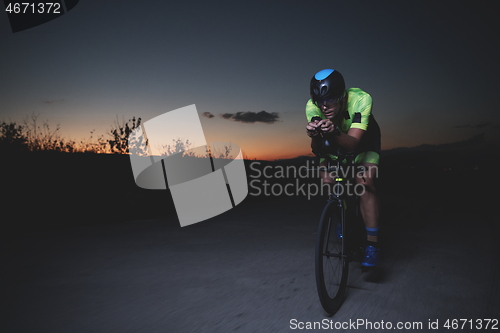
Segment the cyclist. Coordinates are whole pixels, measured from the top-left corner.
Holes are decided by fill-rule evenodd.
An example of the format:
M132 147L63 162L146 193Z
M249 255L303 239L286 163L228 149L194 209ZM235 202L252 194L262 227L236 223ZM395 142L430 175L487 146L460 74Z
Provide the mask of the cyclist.
M378 172L380 145L380 129L372 113L372 99L369 94L358 88L352 88L346 89L344 79L340 72L332 69L325 69L316 73L312 78L310 84L310 98L306 104L307 134L312 139L311 146L314 153L321 150L323 143L323 138L345 151L355 153L355 163L365 167L365 172L361 174L356 172L356 183L362 185L364 190L360 197L360 207L367 233L367 242L362 266L370 267L377 266L379 259L379 246L378 240L380 204L376 192L374 182ZM333 184L332 176L326 172L321 172L323 183ZM326 166L326 161L323 157L320 161L320 166ZM337 159L332 154L330 158Z

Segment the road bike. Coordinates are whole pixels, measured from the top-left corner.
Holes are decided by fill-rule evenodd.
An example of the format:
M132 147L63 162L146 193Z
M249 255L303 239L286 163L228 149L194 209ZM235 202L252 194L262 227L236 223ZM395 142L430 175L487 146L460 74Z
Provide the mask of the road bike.
M333 160L324 154L318 155L327 157L328 163L326 168L320 168L324 172L328 172L333 178L333 185L320 219L315 248L315 270L317 290L322 306L326 312L332 315L338 311L345 299L347 286L349 266L355 256L362 253L363 235L363 225L359 207L359 198L352 186L355 182L355 177L365 170L360 166L356 166L354 162L354 155L337 151L337 159Z

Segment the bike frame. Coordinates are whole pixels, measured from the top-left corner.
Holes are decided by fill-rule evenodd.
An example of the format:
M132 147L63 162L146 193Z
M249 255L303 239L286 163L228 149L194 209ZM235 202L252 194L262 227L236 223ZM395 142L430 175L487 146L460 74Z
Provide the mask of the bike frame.
M329 197L327 201L335 201L337 205L344 213L348 206L347 202L354 201L353 204L354 204L356 216L360 215L359 214L359 199L356 194L351 196L346 193L342 193L336 192L334 190L340 188L344 185L346 181L354 180L354 177L344 177L340 174L335 177L334 180L333 190ZM328 172L335 171L338 173L342 173L344 170L344 166L349 172L349 168L355 168L354 157L356 157L352 154L342 154L339 150L337 153L337 159L334 167L331 166L331 159L327 156L328 162L327 167L324 171ZM347 162L343 165L343 161L345 158Z
M332 315L339 309L345 296L350 261L354 258L355 252L354 239L356 234L354 221L359 213L359 204L354 194L350 195L343 190L344 184L356 176L346 177L351 167L354 168L354 156L338 152L334 167L331 166L332 160L328 159L327 167L319 169L332 175L335 170L334 184L321 217L316 244L316 281L319 295L323 308ZM339 224L341 236L333 228L338 227ZM329 290L332 282L334 288ZM337 242L340 246L333 245ZM333 266L337 266L332 272ZM339 276L337 272L341 272Z

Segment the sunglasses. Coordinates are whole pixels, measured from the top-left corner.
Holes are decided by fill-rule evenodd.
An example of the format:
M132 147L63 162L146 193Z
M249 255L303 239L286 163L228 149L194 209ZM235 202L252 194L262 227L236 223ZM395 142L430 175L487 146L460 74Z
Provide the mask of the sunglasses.
M331 99L327 99L317 100L314 104L318 107L324 106L328 108L331 108L335 106L340 102L341 98L333 99L329 98Z

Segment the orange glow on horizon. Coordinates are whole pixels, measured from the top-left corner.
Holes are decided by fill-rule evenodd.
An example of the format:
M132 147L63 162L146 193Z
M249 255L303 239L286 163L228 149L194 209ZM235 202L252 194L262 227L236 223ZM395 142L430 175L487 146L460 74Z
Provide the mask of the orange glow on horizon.
M288 150L284 152L279 152L273 149L269 149L265 150L257 148L258 149L248 149L242 148L242 152L245 159L250 160L256 159L257 160L261 160L272 161L280 159L290 159L311 154L311 151L302 149Z

